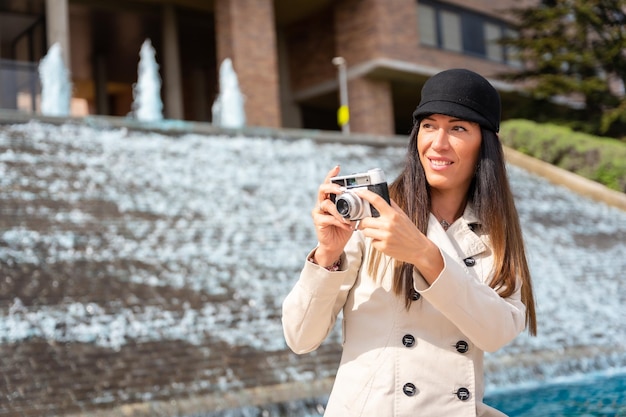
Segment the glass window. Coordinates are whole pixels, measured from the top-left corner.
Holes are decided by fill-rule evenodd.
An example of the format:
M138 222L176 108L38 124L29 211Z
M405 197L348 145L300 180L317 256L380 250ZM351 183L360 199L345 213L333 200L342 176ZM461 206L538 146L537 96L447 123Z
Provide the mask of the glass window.
M421 44L436 47L447 50L485 58L498 62L506 63L517 67L521 66L519 59L515 55L516 51L512 48L506 48L498 43L504 35L510 36L516 34L508 26L506 22L454 5L432 0L418 0L418 28Z
M425 45L432 46L438 46L437 37L436 15L434 7L429 5L419 4L418 7L418 27L420 38L420 42Z
M485 48L484 19L475 14L463 13L465 14L461 14L462 30L463 51L470 54L481 56L485 56L486 54Z
M445 10L441 11L442 41L442 45L444 49L458 52L462 52L461 23L459 14Z
M517 48L510 46L505 47L506 62L512 66L518 68L522 68L522 63L518 56L519 52ZM505 36L511 38L517 38L518 34L515 30L507 28L505 31Z
M500 62L504 61L503 47L498 43L502 36L501 33L501 26L496 24L487 22L484 27L486 48L486 54L489 59Z

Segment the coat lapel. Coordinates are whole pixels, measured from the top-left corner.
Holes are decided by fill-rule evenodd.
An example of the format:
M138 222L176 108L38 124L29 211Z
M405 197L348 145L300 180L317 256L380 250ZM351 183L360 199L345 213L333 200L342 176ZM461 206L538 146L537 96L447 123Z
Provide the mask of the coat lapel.
M437 244L440 248L454 259L463 260L481 254L487 250L487 246L477 233L475 233L472 229L479 226L478 220L470 207L467 207L461 219L450 226L447 232L442 228L435 216L431 213L429 219L427 237ZM454 237L451 240L450 236Z

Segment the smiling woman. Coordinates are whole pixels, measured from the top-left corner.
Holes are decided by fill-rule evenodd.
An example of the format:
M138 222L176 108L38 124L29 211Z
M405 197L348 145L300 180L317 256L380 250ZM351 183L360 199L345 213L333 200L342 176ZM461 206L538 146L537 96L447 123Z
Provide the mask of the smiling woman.
M421 101L413 115L414 120L404 169L389 188L390 205L379 195L368 190L359 191L358 196L376 208L378 215L365 217L356 222L347 221L328 199L345 191L331 179L339 174L338 166L329 171L317 194L317 207L311 211L318 241L317 247L310 252L298 282L283 302L283 327L287 345L300 355L317 349L333 328L339 312L343 311L343 349L341 361L325 412L325 416L411 416L416 414L432 416L460 415L490 417L502 417L502 413L484 403L483 358L485 351L496 351L513 340L527 326L531 335L536 333L534 300L519 219L508 182L502 146L497 136L500 120L500 98L498 92L480 75L464 69L455 69L436 74L424 84Z

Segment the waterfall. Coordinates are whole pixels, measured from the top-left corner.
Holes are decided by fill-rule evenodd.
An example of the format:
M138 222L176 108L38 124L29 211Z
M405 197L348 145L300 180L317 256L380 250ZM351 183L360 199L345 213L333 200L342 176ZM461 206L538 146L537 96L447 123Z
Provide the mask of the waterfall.
M384 170L390 180L397 177L406 147L378 147L311 141L304 136L289 140L193 133L164 135L165 130L99 129L75 123L58 126L32 123L0 126L0 146L5 225L0 234L0 266L3 274L4 310L0 312L0 346L7 352L24 352L33 369L27 382L20 376L20 361L8 361L3 377L15 385L48 387L55 378L91 411L103 397L113 406L123 407L128 401L127 392L151 393L143 398L147 407L164 398L182 408L183 396L200 393L207 402L229 398L247 401L249 392L264 400L278 388L312 398L285 406L291 416L317 415L336 369L342 342L340 321L317 352L296 357L285 346L280 318L282 301L295 282L307 254L317 241L310 220L310 210L320 178L328 167L341 161L343 172L356 172L375 166ZM514 166L507 167L522 225L537 303L538 337L523 334L502 349L485 357L487 391L626 367L624 272L626 268L626 212L583 197ZM128 391L108 389L120 381L116 372L103 373L96 361L85 361L82 383L72 385L76 375L72 368L87 352L100 355L104 366L131 367L143 377L131 379ZM6 404L39 406L37 391L16 391ZM48 346L47 355L55 354L55 367L49 367L50 356L29 353L41 348L43 340ZM181 415L180 409L168 413L166 400L157 402L158 415ZM248 407L218 416L261 415ZM141 359L148 353L165 364L157 367ZM196 370L193 381L180 375L179 369ZM278 415L274 406L266 406L267 415Z

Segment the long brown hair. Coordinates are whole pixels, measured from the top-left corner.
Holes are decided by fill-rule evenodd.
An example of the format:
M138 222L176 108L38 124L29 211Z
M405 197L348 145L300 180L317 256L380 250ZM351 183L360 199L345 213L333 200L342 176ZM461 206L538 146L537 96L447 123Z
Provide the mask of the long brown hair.
M527 262L521 228L517 211L509 184L503 150L497 134L490 130L481 128L482 139L477 167L467 197L480 221L482 230L489 234L494 256L493 276L489 285L502 297L507 297L513 294L521 280L521 298L526 307L526 325L531 335L537 334L535 306L530 273ZM420 161L417 149L417 139L420 124L418 120L413 126L408 147L405 167L398 177L389 187L390 196L409 217L422 233L426 234L429 220L431 203L430 188ZM394 263L393 289L396 294L405 298L407 308L410 304L413 281L413 265L398 261ZM372 248L372 253L368 267L371 274L378 269L382 258L381 253Z

